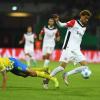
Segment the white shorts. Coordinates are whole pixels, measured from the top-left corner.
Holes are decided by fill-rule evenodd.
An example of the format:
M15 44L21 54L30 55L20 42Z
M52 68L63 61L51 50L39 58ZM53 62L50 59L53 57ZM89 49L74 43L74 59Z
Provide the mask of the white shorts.
M54 47L47 47L49 46L45 47L47 46L43 47L42 51L43 55L50 54L52 54L53 50L54 52Z
M65 50L63 50L61 55L60 60L62 62L68 63L69 62L78 63L82 61L86 61L86 58L85 57L80 50L74 51L67 49Z
M29 54L30 56L34 56L34 48L26 47L24 49L25 54Z

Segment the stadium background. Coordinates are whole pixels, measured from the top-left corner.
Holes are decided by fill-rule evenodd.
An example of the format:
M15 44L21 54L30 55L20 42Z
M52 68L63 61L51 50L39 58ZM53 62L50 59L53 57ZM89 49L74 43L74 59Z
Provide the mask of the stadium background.
M2 75L0 75L0 100L99 100L100 98L100 47L100 0L0 0L0 55L3 56L10 56L17 57L19 58L24 57L23 49L23 45L18 45L19 40L22 38L23 33L25 33L28 25L32 25L34 30L37 34L38 35L40 31L44 24L47 24L47 20L49 16L54 13L58 13L61 17L62 22L68 21L69 20L73 18L73 17L78 18L77 14L78 14L80 10L87 9L89 9L93 14L92 18L91 18L89 23L88 30L85 35L81 46L84 53L88 59L89 62L99 62L99 63L89 63L88 65L92 72L91 76L89 79L85 80L80 73L69 77L69 86L66 86L62 78L62 73L60 73L55 77L57 77L60 84L60 88L55 90L54 85L51 81L48 90L44 90L42 86L42 83L43 79L39 78L30 78L32 77L24 78L16 76L11 73L7 73L8 78L6 91L2 91L1 85L2 83ZM56 56L57 61L60 55L57 54L60 52L63 41L65 35L66 29L60 29L61 35L61 39L60 43L57 43L56 48L56 53L52 58L54 59L56 54ZM25 17L12 17L7 15L12 12L17 12L15 11L27 12L27 13L31 14L31 16ZM40 42L37 42L37 44L36 48L38 48L35 54L37 58L41 58L42 57L40 47L38 47ZM59 62L53 61L51 61L49 66L51 70L58 66L59 66ZM75 68L73 64L69 64L65 71L69 71ZM37 61L37 65L38 67L42 67L43 65L43 61ZM15 6L19 7L18 8L17 10ZM78 64L77 67L79 66Z
M78 18L77 14L78 15L80 11L80 10L87 9L89 9L93 14L92 18L91 18L85 35L83 39L82 44L81 46L82 50L90 50L87 54L86 52L86 56L88 56L88 59L93 59L89 62L95 61L93 62L100 62L100 20L100 5L99 0L85 0L85 3L84 0L75 0L75 2L73 2L73 0L50 0L51 1L43 0L1 0L0 3L0 49L0 55L3 56L13 56L20 58L24 58L24 53L21 52L24 50L19 48L23 48L23 45L19 45L18 43L21 38L26 31L26 29L28 25L32 25L33 29L34 32L38 35L42 27L46 24L47 24L47 20L52 14L56 13L60 15L62 22L68 21L69 20L73 18ZM59 29L61 34L61 38L60 42L57 42L57 44L55 48L59 51L56 52L57 54L59 52L59 56L56 57L58 58L51 57L55 60L58 60L60 55L60 52L63 42L66 31L66 29L62 28L64 29ZM23 17L18 17L20 16L14 17L10 16L10 13L14 13L15 12L24 12L29 14L29 16ZM37 38L37 42L35 43L35 47L36 49L41 49L41 43L40 43ZM37 59L41 59L42 57L42 54L38 50L38 54L36 50L36 55ZM14 7L17 7L17 9L14 9ZM19 57L17 55L20 53ZM55 53L53 54L57 55ZM41 56L37 56L40 55L41 55ZM11 49L8 49L9 48Z

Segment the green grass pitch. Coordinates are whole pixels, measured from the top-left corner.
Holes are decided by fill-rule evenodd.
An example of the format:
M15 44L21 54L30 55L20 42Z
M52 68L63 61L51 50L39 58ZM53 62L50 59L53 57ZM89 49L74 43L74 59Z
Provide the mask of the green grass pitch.
M44 90L42 87L42 79L40 78L31 78L33 77L24 78L17 76L14 75L10 73L8 73L8 78L7 87L6 91L2 91L0 87L0 100L99 100L100 98L100 64L89 64L90 67L92 71L92 75L91 75L90 79L84 80L80 74L76 74L69 77L69 86L66 86L63 81L62 79L62 75L60 72L57 76L58 79L60 83L60 88L55 90L54 85L52 82L50 82L48 90ZM51 62L49 66L51 67L51 69L59 65L59 63L57 62ZM70 64L66 69L66 71L68 71L76 67ZM39 62L38 61L37 66L42 67L43 63L44 62ZM1 86L2 79L1 74L0 77L0 84Z

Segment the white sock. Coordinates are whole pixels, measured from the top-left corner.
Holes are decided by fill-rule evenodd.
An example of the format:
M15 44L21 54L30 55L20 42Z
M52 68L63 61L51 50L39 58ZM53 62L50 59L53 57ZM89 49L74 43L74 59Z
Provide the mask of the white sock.
M31 58L29 56L25 56L27 57L25 58L27 63L27 66L30 67L30 62Z
M44 62L44 67L48 67L48 65L50 61L51 60L46 59Z
M82 66L77 68L76 68L68 72L66 72L66 76L67 76L78 73L85 69L85 68L89 68L86 66Z
M54 76L59 72L63 71L65 69L61 66L60 66L56 68L51 72L51 74L49 75Z

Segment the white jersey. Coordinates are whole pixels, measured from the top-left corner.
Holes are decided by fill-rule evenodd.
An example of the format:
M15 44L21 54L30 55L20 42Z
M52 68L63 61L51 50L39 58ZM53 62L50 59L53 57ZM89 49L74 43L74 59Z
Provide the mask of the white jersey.
M65 38L63 46L63 49L69 48L71 50L80 50L80 47L83 35L84 35L86 28L86 26L85 28L79 20L72 20L66 23L63 23L63 24L60 22L58 22L58 24L63 26L68 27L68 28Z
M48 27L44 27L42 31L44 32L43 46L51 47L55 47L55 40L56 34L58 31L58 29L54 27L50 28Z
M25 42L24 49L25 53L30 53L30 54L34 52L34 42L35 34L24 34Z
M25 46L29 47L33 47L34 41L34 34L29 34L31 35L25 34L24 33L25 42Z
M80 50L80 46L82 39L83 36L85 32L86 28L86 26L85 28L79 20L72 20L66 23L64 23L58 22L57 24L63 27L68 27L68 28L65 38L63 46L62 55L61 53L60 61L62 62L69 63L67 62L71 61L75 63L82 62L80 61L85 61L86 60L84 56L81 52Z

